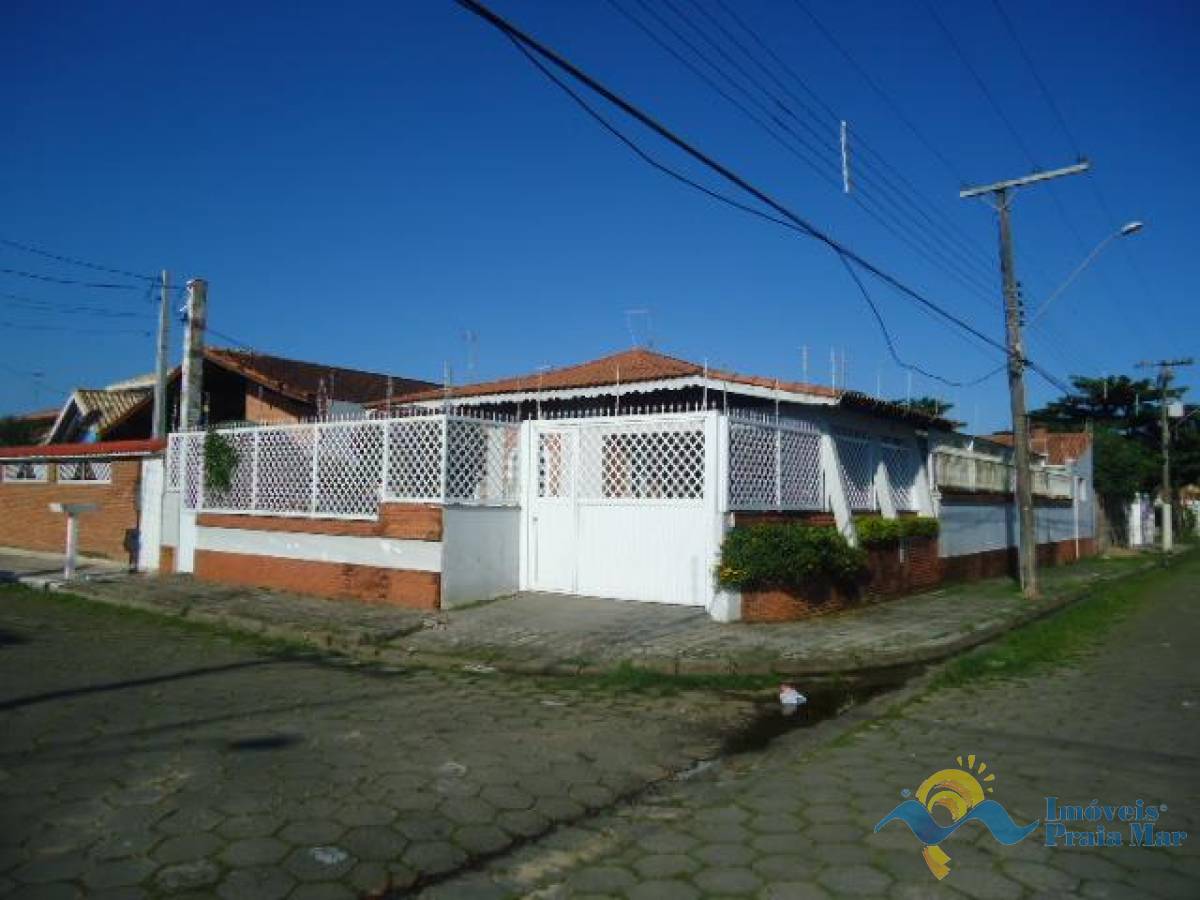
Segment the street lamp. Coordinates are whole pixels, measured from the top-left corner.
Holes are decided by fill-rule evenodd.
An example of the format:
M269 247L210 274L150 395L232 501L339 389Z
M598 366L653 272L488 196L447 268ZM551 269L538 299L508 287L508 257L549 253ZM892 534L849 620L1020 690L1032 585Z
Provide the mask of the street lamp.
M1032 326L1043 314L1052 301L1065 291L1110 242L1118 238L1132 235L1142 230L1145 224L1141 221L1135 220L1127 223L1118 230L1104 238L1085 258L1060 287L1055 290L1036 310L1028 322L1028 326Z

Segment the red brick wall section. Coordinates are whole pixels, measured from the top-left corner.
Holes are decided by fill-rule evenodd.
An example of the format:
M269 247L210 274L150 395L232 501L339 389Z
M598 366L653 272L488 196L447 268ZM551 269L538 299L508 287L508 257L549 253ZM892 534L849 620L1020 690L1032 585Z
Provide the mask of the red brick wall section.
M271 588L330 598L432 610L440 607L440 574L357 565L200 550L195 553L195 574L197 578L224 583Z
M110 484L60 484L56 482L56 466L51 463L48 483L0 481L0 545L41 551L62 552L65 548L66 516L49 511L50 502L97 503L99 508L80 517L79 548L81 553L98 555L121 562L133 562L132 555L127 547L127 532L138 527L140 460L119 460L112 463L112 480Z
M868 548L870 577L863 591L878 598L902 596L929 590L946 581L969 581L1017 574L1017 550L1013 548L939 559L936 538L908 540L902 559L899 546ZM814 585L810 590L796 594L782 591L746 591L742 593L742 619L746 622L769 622L792 621L846 609L859 602L859 596L827 587ZM1078 557L1074 540L1038 545L1039 565L1046 567L1070 563L1097 553L1095 539L1088 538L1078 541Z
M334 599L347 599L421 609L437 609L440 605L440 574L369 566L212 551L197 551L194 564L195 576L205 580L286 590ZM434 505L392 503L381 505L378 520L367 521L205 513L198 517L197 526L249 530L431 541L440 541L442 537L442 508Z
M747 591L742 593L742 620L751 623L761 623L793 621L838 611L853 605L855 598L847 595L832 586L815 586L800 595L778 590L760 591Z

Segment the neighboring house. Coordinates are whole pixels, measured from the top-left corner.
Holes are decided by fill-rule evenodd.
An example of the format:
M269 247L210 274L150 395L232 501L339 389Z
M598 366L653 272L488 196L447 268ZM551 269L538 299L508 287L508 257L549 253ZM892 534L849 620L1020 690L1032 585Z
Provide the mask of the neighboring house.
M376 400L433 387L432 382L296 360L249 351L215 348L204 349L202 422L209 423L229 422L284 423L320 416L351 413ZM45 443L82 443L144 439L152 434L153 375L145 375L97 389L76 389L64 404L45 438ZM168 376L167 402L173 427L178 417L180 372L177 367Z

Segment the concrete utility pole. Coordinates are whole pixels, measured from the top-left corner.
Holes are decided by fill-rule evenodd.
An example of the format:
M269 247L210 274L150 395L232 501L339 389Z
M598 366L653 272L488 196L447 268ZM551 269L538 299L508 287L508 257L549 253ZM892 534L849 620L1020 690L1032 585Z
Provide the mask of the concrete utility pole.
M168 271L164 269L161 273L161 298L160 302L156 372L153 402L152 436L157 439L163 438L167 432L167 378L169 351L169 332L170 310L169 292L170 288Z
M1013 425L1016 478L1016 495L1019 519L1019 565L1020 581L1024 597L1032 599L1038 595L1035 520L1030 463L1029 433L1025 397L1024 370L1026 361L1021 334L1021 300L1015 272L1010 217L1011 192L1018 188L1068 175L1082 173L1090 168L1090 163L1082 162L1072 166L960 191L960 198L971 198L989 194L994 196L999 219L1000 262L1004 297L1010 402Z
M207 281L197 278L187 282L188 294L185 333L185 342L181 378L181 404L180 427L182 431L199 426L201 414L203 370L203 355L207 308Z
M1168 394L1170 382L1174 376L1173 367L1194 365L1192 357L1173 360L1145 361L1137 363L1138 368L1159 368L1161 432L1162 464L1162 517L1161 544L1164 554L1173 550L1173 529L1171 484L1170 473L1170 427L1168 409Z

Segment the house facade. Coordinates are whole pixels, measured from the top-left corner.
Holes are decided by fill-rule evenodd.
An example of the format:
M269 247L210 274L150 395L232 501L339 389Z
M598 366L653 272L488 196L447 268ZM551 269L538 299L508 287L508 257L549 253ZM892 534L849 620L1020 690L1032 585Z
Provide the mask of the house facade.
M732 527L780 517L836 528L853 543L862 517L937 516L943 523L936 554L918 581L924 588L944 577L977 577L1007 570L1015 559L1011 448L956 433L950 422L857 393L727 372L645 350L633 350L570 367L475 385L420 390L369 404L369 419L217 429L237 463L227 484L206 479L202 434L172 434L163 479L160 567L217 580L303 590L343 598L444 609L524 590L701 606L719 620L762 619L762 610L715 584L714 573L724 535ZM1041 464L1036 473L1039 539L1045 561L1067 561L1092 551L1089 469L1068 471Z

